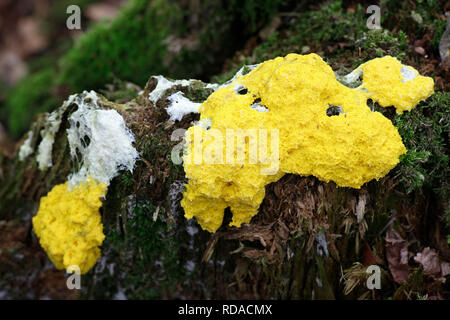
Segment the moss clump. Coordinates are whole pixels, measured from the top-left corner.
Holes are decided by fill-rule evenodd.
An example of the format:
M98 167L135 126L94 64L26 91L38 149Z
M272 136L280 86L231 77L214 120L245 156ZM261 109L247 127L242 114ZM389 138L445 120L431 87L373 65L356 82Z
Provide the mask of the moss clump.
M394 32L387 30L369 30L366 25L367 15L363 6L359 5L353 10L349 10L344 7L341 1L337 1L322 6L317 10L312 10L300 12L295 16L289 18L290 22L285 22L279 30L275 32L253 50L252 55L231 63L228 69L220 75L213 78L213 82L222 82L237 71L242 65L260 63L272 58L294 52L303 54L313 52L322 55L330 65L339 70L345 65L343 73L349 72L364 62L374 58L389 55L402 59L409 51L407 43L407 35L401 30Z
M405 155L401 157L401 163L398 168L396 176L399 178L407 193L415 191L423 191L423 189L432 189L436 194L444 203L448 201L450 186L449 151L450 149L449 141L450 131L450 93L446 92L436 92L433 96L421 103L414 109L401 115L396 115L393 121L399 132L408 151Z
M407 39L407 35L401 30L395 34L385 29L383 30L372 30L364 33L363 36L356 41L356 45L361 48L365 50L365 54L370 57L382 57L386 55L394 56L401 61L405 56L408 48Z
M115 263L120 262L121 267L116 274L109 272L101 272L96 274L96 287L88 294L97 298L111 298L121 290L128 299L163 299L167 293L173 290L173 285L186 276L183 268L178 265L178 249L177 238L173 235L171 222L167 220L167 215L164 209L160 209L148 203L131 200L127 207L126 220L122 215L121 228L111 225L107 227L106 239L103 246L105 252L104 257L108 263ZM99 281L103 284L98 285Z
M166 2L160 1L134 0L122 11L118 18L113 21L111 25L99 24L93 28L75 44L74 48L67 53L60 61L61 67L60 83L67 83L73 91L78 91L97 88L112 81L114 76L123 80L132 81L140 85L144 85L150 73L158 74L167 72L167 68L161 63L165 52L165 47L163 40L169 35L169 27L177 13L177 8Z
M55 68L46 68L20 81L16 87L11 91L5 103L6 108L1 110L3 117L8 119L8 127L13 136L18 136L27 128L33 117L37 113L47 111L56 106L59 100L49 93L53 88L54 82Z
M327 5L323 5L318 11L308 11L304 13L298 23L297 29L299 38L309 38L318 41L323 42L352 41L356 40L363 30L366 29L366 22L364 8L360 5L357 6L354 12L345 9L342 4L342 1L336 1Z

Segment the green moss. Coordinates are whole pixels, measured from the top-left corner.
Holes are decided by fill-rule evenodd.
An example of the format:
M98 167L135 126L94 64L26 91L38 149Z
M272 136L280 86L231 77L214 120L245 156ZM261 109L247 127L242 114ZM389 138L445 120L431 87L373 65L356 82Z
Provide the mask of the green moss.
M361 48L365 50L365 55L372 58L381 57L388 55L393 56L401 60L405 57L408 48L407 39L407 35L401 30L395 34L391 32L386 29L382 30L372 30L365 32L361 38L356 41L356 45Z
M450 186L449 152L450 148L449 142L450 130L450 93L446 92L436 92L433 96L426 100L410 111L395 117L393 122L397 127L405 145L408 151L402 158L396 175L400 180L407 192L420 191L424 188L432 189L438 196L441 200L448 201Z
M137 204L133 210L133 215L128 222L128 229L130 233L128 240L128 244L132 246L139 252L138 257L133 265L133 272L128 273L128 282L135 284L138 289L130 293L129 298L160 298L162 292L173 289L172 287L184 274L183 268L179 268L177 262L178 245L175 238L171 238L171 225L166 222L164 217L162 218L165 214L164 209L160 209L156 221L153 218L156 208L151 205L147 205ZM157 273L159 280L155 283L151 279ZM148 272L149 268L155 270L155 273ZM154 289L156 285L160 287L159 291ZM145 277L151 278L145 280ZM146 276L142 276L144 272Z
M403 31L393 32L386 30L369 30L366 25L367 18L363 7L359 4L353 12L344 8L342 1L336 1L322 6L317 10L301 11L298 16L291 18L290 24L275 32L253 50L252 55L237 63L231 64L228 70L212 79L220 83L227 79L243 65L258 63L294 52L299 53L315 52L321 54L326 61L338 70L343 63L347 66L345 72L352 70L362 63L375 57L387 55L391 55L401 59L408 53L407 36ZM331 54L324 53L328 46L333 48Z
M299 19L298 28L299 38L310 38L317 41L324 42L352 41L356 40L359 34L366 29L366 20L364 17L365 13L361 5L358 5L355 12L347 11L342 5L342 1L336 1L327 5L323 5L320 10L307 12Z
M116 188L122 188L122 179L119 179L109 192L105 207L105 211L109 211L115 206L115 212L118 208L123 207L122 214L118 216L117 225L112 218L105 221L104 230L106 237L102 247L102 258L107 266L118 266L108 272L97 265L95 271L89 273L86 277L85 283L89 283L83 289L83 296L107 299L113 298L119 292L124 293L128 299L163 299L165 294L174 290L174 285L188 276L185 270L179 263L178 250L179 240L173 232L173 226L164 207L155 206L145 200L128 199L125 204L119 205L109 196L110 192L117 192Z
M121 12L116 20L111 23L100 23L79 38L75 46L71 49L59 60L58 64L30 75L26 78L9 94L6 106L3 110L3 117L9 119L9 126L13 136L17 137L24 132L29 125L32 116L39 112L48 111L59 105L62 101L51 93L54 88L64 88L69 92L81 92L85 90L102 88L107 83L113 83L116 78L132 81L143 86L151 74L167 73L167 69L162 62L165 51L163 40L167 37L170 24L177 13L176 7L163 1L132 0Z
M113 83L107 86L107 90L100 90L100 93L108 100L117 103L124 103L130 101L135 98L136 98L138 94L141 89L140 87L129 82L126 82L119 79L114 79Z
M169 35L181 37L190 35L183 22L189 18L189 11L183 11L181 7L170 1L131 0L129 4L110 25L104 24L97 25L86 34L80 38L73 49L61 59L60 63L62 71L58 82L70 84L72 90L77 91L97 88L112 81L114 77L143 86L151 74L168 74L175 77L194 77L204 74L206 65L211 66L213 60L207 55L211 45L219 45L216 51L235 47L228 44L224 49L225 40L240 39L252 32L256 31L258 24L266 22L275 11L280 1L265 0L261 3L253 0L218 2L206 1L198 10L197 14L216 18L205 20L205 31L198 34L199 45L197 49L183 49L172 58L168 53L165 41ZM240 36L231 34L233 26L246 23ZM224 21L215 21L219 19Z
M62 71L58 82L63 83L68 83L73 91L78 91L94 89L113 81L114 76L122 80L132 81L143 86L151 73L163 73L167 71L161 62L165 53L165 46L162 41L168 36L169 27L176 12L176 8L166 2L159 1L133 0L121 13L117 19L113 21L111 25L100 24L91 29L88 33L81 37L70 52L62 58L60 62Z
M58 99L53 96L50 92L54 85L54 68L46 68L22 80L18 84L10 93L5 103L5 109L2 109L2 117L8 118L8 126L10 131L14 136L18 136L25 131L35 114L49 110L58 104Z

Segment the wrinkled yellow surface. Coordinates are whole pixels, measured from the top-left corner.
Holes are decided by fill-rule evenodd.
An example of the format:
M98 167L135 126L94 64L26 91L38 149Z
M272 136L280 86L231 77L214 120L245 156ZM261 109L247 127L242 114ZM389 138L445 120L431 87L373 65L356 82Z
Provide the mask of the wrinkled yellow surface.
M90 268L94 266L101 253L99 247L105 238L99 209L102 205L101 198L106 194L106 185L90 179L71 190L68 189L68 182L55 186L46 196L41 198L39 211L33 219L33 225L34 231L39 238L41 246L58 269L66 269L70 266L75 265L79 267L82 274L88 272Z
M382 107L394 106L399 114L405 111L410 110L420 102L430 96L434 91L434 82L432 78L428 77L420 76L418 72L414 68L406 66L404 68L409 69L410 72L414 73L416 77L406 82L401 73L403 65L395 58L387 56L382 58L377 58L363 64L359 67L363 72L363 87L369 91L368 96L379 103Z
M239 227L243 223L248 223L257 212L265 194L265 185L280 179L286 172L305 176L313 175L323 181L333 181L339 186L358 188L366 182L383 177L399 162L399 156L406 152L400 136L391 121L378 112L372 112L365 102L369 97L385 105L392 104L404 110L433 92L419 87L423 85L428 88L431 79L418 77L406 85L399 80L399 61L389 57L372 60L361 66L364 70L363 85L370 93L360 89L351 89L338 82L332 69L316 54L302 55L290 54L263 63L247 75L238 77L233 83L214 92L200 107L201 121L211 118L211 129L207 130L199 125L191 126L186 135L185 172L189 180L181 203L187 218L195 217L203 229L214 233L222 223L225 208L230 207L234 218L230 225ZM213 131L219 130L225 139L225 129L279 129L279 171L271 175L261 174L261 167L268 167L259 158L257 163L249 163L247 145L245 164L222 164L206 163L196 164L193 160L193 148L207 149L213 154L212 158L220 158L221 150L225 159L225 147L220 149L220 140ZM328 105L342 106L344 112L337 116L326 116ZM250 107L258 97L269 112L258 112ZM240 83L249 91L245 94L238 94L235 89ZM200 133L199 144L194 143L194 132Z

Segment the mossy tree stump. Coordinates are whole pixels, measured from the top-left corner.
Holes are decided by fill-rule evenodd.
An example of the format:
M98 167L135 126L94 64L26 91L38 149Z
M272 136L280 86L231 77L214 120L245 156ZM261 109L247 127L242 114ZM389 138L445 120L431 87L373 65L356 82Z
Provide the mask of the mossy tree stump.
M407 194L398 177L398 167L382 179L365 184L361 189L339 188L333 183L324 183L313 177L303 177L289 174L266 187L266 195L257 215L250 223L239 228L229 228L230 212L226 213L222 227L214 234L203 231L195 220L186 220L180 204L185 179L183 166L171 163L172 148L181 142L171 140L172 131L179 128L187 129L199 116L192 114L184 117L182 121L174 123L166 113L167 97L178 90L197 103L203 101L213 91L200 81L187 86L177 86L169 89L155 104L147 98L156 85L156 80L152 77L143 91L137 98L121 105L102 98L101 108L118 110L136 137L135 147L141 154L133 173L123 172L112 181L101 211L106 238L102 247L102 255L97 264L82 280L82 290L62 296L68 298L185 298L300 299L407 298L414 294L441 297L448 295L448 287L425 275L418 276L420 265L401 286L394 281L391 270L393 266L386 252L386 231L393 230L409 243L409 252L417 252L426 245L438 249L442 259L449 260L450 254L441 217L447 205L428 188ZM55 185L64 182L75 167L70 157L67 137L68 117L77 106L69 106L64 114L60 128L56 135L52 154L53 166L43 172L38 169L34 153L23 161L15 157L0 156L0 220L21 226L21 250L34 250L27 259L39 259L40 263L26 264L26 281L30 284L27 298L60 297L34 288L42 281L41 273L49 268L49 263L40 250L31 227L31 218L36 214L40 199ZM15 255L0 250L0 270L8 259L9 272L0 274L0 284L18 281L11 276L22 262ZM365 284L369 275L364 270L373 263L381 267L382 285L380 290L369 290ZM39 133L45 124L45 116L39 116L31 126L34 136L32 147L36 150L41 138ZM7 289L8 297L25 297L24 293ZM57 285L64 291L65 282L61 280Z

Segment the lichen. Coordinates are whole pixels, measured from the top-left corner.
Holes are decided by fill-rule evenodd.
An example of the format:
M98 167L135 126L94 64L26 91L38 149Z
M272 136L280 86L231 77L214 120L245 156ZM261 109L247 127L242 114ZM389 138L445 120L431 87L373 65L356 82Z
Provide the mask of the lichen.
M304 176L313 175L325 182L334 181L338 186L358 188L369 180L383 178L399 161L399 157L406 152L400 136L391 121L378 112L372 112L365 101L370 98L392 104L402 110L432 94L432 79L418 76L407 82L401 82L401 63L390 57L369 61L363 65L363 87L368 90L351 89L338 82L332 69L316 54L302 55L290 54L262 63L247 75L238 77L229 85L214 92L200 107L200 122L211 119L211 129L196 124L187 130L184 160L184 169L189 180L181 203L187 218L196 217L203 229L214 233L222 223L225 208L230 207L233 217L230 225L239 227L243 223L248 223L257 212L265 194L265 186L269 183L276 181L286 173L292 173ZM234 149L234 140L231 146L232 153L228 154L229 144L224 149L223 143L229 130L245 130L245 145ZM254 145L253 137L260 142L266 140L270 150L265 156L261 144L257 144L260 150L257 159L249 154ZM236 156L244 150L245 162L236 161ZM261 112L251 107L256 103L268 109ZM343 112L330 113L326 111L333 107ZM279 138L279 145L273 142ZM202 158L198 161L198 153Z
M70 190L68 182L55 186L46 197L41 198L39 211L33 219L33 225L34 231L39 238L41 245L47 253L50 259L58 269L66 269L70 266L78 266L82 274L86 273L96 262L100 255L100 247L105 237L103 233L99 210L102 205L101 198L105 196L107 186L89 179Z

